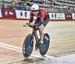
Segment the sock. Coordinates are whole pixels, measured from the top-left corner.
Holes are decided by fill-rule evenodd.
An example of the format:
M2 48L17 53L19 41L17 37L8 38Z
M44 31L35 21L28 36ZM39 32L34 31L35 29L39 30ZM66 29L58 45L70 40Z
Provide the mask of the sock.
M39 42L43 44L43 41L41 41Z

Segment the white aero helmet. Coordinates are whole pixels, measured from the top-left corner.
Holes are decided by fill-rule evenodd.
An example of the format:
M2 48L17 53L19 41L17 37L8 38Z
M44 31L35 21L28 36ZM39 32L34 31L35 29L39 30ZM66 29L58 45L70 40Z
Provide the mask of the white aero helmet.
M35 11L39 10L39 6L37 4L33 4L31 7L32 12L33 11Z

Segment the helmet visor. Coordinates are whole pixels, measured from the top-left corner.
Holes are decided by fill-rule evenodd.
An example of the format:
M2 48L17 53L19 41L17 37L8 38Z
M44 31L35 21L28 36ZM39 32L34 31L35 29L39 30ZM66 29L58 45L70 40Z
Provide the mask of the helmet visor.
M40 10L32 10L32 12L38 12Z

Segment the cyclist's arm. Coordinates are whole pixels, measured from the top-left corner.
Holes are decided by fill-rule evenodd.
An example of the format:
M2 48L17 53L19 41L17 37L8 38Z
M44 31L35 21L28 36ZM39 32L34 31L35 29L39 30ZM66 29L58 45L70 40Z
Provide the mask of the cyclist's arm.
M40 21L43 22L45 17L41 12L40 17Z
M41 22L43 22L46 16L46 11L43 9L41 9L40 12L40 16Z
M29 24L33 22L33 16L30 16Z
M33 21L33 14L34 13L30 12L30 18L29 23L32 23Z

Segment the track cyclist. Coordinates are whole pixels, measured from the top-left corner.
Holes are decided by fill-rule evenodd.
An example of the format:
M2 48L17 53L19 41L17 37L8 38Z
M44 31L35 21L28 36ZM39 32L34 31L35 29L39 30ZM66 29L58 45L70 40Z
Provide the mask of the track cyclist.
M39 43L41 43L42 45L43 41L44 31L44 29L48 23L49 21L49 15L47 11L43 8L40 8L39 5L35 4L34 3L31 7L30 16L29 23L30 25L34 25L35 24L38 28L39 26L39 30L40 38ZM36 18L34 23L33 24L33 20L35 16ZM37 31L36 34L37 36Z

